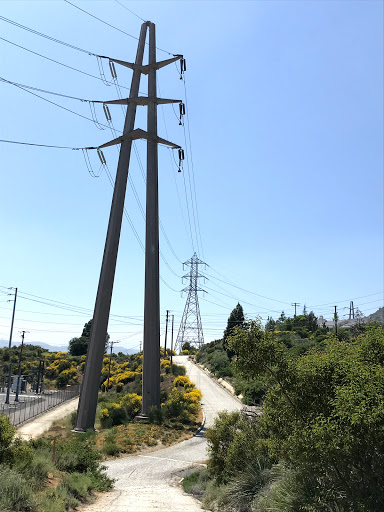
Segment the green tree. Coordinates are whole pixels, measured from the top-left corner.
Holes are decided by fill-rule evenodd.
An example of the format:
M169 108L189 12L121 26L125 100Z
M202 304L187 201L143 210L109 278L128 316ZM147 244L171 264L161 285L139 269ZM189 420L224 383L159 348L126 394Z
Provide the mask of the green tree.
M229 317L227 322L227 326L224 332L223 337L224 340L233 334L234 332L235 327L242 327L244 323L244 314L242 306L241 306L239 302L237 305L232 311Z
M72 338L69 343L69 348L68 350L71 355L76 356L86 355L87 353L89 340L90 338L93 319L91 319L84 325L82 333L80 337L76 338ZM110 337L108 333L107 333L105 346L105 350L107 350L108 341Z
M265 330L268 331L274 331L276 327L276 322L273 318L268 316L267 322L266 322L265 326Z
M384 463L384 327L371 325L357 341L347 343L332 335L328 340L323 351L311 351L295 359L288 359L286 348L274 340L271 333L262 331L260 321L251 321L242 330L238 329L229 341L230 348L238 355L235 361L238 371L249 377L267 375L271 384L264 403L262 424L268 435L269 455L292 466L298 475L309 475L312 480L303 510L347 510L362 512L378 512L384 510L384 474L382 470Z
M232 359L234 353L228 348L227 339L235 332L235 328L241 328L244 323L244 314L242 306L238 303L236 307L232 311L228 319L226 328L223 335L223 346L226 352L229 359Z
M82 336L78 338L72 338L69 343L69 353L73 356L78 356L85 355L87 352L89 340L89 338Z

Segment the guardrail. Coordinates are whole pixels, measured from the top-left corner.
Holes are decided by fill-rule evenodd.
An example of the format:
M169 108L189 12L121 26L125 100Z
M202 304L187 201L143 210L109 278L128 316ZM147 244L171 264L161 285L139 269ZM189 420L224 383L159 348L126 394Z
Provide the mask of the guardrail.
M10 397L10 404L0 403L0 414L8 416L11 424L15 426L19 426L29 420L46 412L54 407L79 395L80 389L80 384L76 384L61 390L48 390L40 394L19 394L19 401L15 403L13 393Z

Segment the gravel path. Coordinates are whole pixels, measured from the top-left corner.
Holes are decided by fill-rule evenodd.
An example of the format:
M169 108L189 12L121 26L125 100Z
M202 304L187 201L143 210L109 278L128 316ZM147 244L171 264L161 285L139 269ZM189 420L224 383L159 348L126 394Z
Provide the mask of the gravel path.
M40 416L34 418L17 429L17 432L19 436L26 440L36 438L40 436L50 428L55 420L60 419L64 417L72 412L77 410L78 402L79 398L78 397L64 403L45 413Z
M175 474L180 470L203 463L207 458L207 443L204 437L204 429L197 436L170 447L165 448L143 455L124 456L106 463L108 475L116 479L115 487L111 492L103 494L92 504L84 506L81 510L85 512L150 512L154 511L171 512L196 512L202 510L199 502L190 496L185 494L178 485L179 477ZM215 417L220 410L238 410L242 407L240 402L195 365L187 360L187 356L179 356L174 358L175 362L185 365L190 378L203 393L202 406L206 419L205 427L212 425Z

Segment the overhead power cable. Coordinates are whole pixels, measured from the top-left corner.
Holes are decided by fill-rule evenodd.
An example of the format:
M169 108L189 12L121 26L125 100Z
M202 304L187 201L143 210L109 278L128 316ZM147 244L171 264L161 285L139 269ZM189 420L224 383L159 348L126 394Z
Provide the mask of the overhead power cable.
M96 79L102 81L111 85L113 85L113 82L107 81L99 76L94 75L78 69L63 63L39 53L31 50L13 42L6 39L0 36L0 40L2 40L12 45L22 49L28 52L50 61L67 68ZM129 87L123 86L119 86L129 91L130 89Z
M94 15L87 11L74 4L68 0L63 0L67 3L86 14L106 25L136 40L139 40L139 38L130 34L119 28ZM163 48L155 47L159 50L169 55L173 55L172 53L162 49Z
M7 143L23 145L32 146L43 147L61 149L66 149L75 150L86 149L84 148L77 148L66 146L60 146L52 145L40 144L17 141L5 140L0 139L1 144L2 143Z
M192 152L191 135L189 119L189 112L187 92L186 85L185 77L183 74L183 80L185 96L186 113L187 123L187 128L189 147L189 151L191 163L191 169L193 188L193 193L192 204L194 202L196 212L197 226L197 232L199 236L198 241L197 239L198 245L200 241L201 252L204 258L204 254L201 235L199 216L197 202L196 187L195 182L193 158ZM185 132L185 128L183 123L184 134ZM186 148L187 146L187 139L186 141ZM191 192L192 195L192 189Z
M117 0L114 1L117 3L132 14L144 22L146 22L146 20L145 20L128 8L120 2Z
M383 294L384 292L384 291L380 291L382 292L378 292L371 294L367 295L353 298L351 299L347 299L336 301L331 302L322 304L319 304L311 306L307 306L307 308L312 308L330 305L337 304L343 302L347 302L351 300L355 301L362 298L370 297L376 295Z
M95 122L94 119L88 118L90 117L85 116L65 107L39 95L13 82L11 82L1 77L0 76L0 80L11 85L13 85L24 91L37 97L62 109L67 111L80 117L90 121ZM102 126L104 126L108 128L109 126L99 123Z
M259 297L262 298L287 305L291 305L291 303L289 303L276 299L265 296L243 288L233 284L229 282L218 278L209 274L205 273L208 276L214 279L224 283L228 285L241 290L245 292ZM212 270L214 270L213 267Z
M40 32L25 26L14 21L2 16L0 16L0 20L8 23L22 29L30 32L34 34L52 41L57 43L87 54L93 56L98 56L94 53L76 46L65 42L53 37L52 37Z
M51 91L31 86L24 84L22 84L4 79L5 78L0 78L3 81L9 84L26 89L32 90L58 96L75 100L83 102L95 102L95 101L72 96L61 93Z

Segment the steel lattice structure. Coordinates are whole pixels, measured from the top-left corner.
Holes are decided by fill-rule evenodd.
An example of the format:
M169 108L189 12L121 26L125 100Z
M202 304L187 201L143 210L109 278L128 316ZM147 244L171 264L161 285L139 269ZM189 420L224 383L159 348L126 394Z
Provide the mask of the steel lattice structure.
M180 350L184 343L188 342L193 346L199 348L204 342L200 313L198 297L198 292L206 292L198 286L198 279L203 277L206 279L202 274L199 274L199 265L206 265L206 263L199 259L195 252L191 259L183 263L183 266L190 266L190 272L182 277L185 279L189 278L189 286L181 290L188 293L187 299L177 337L176 345Z

